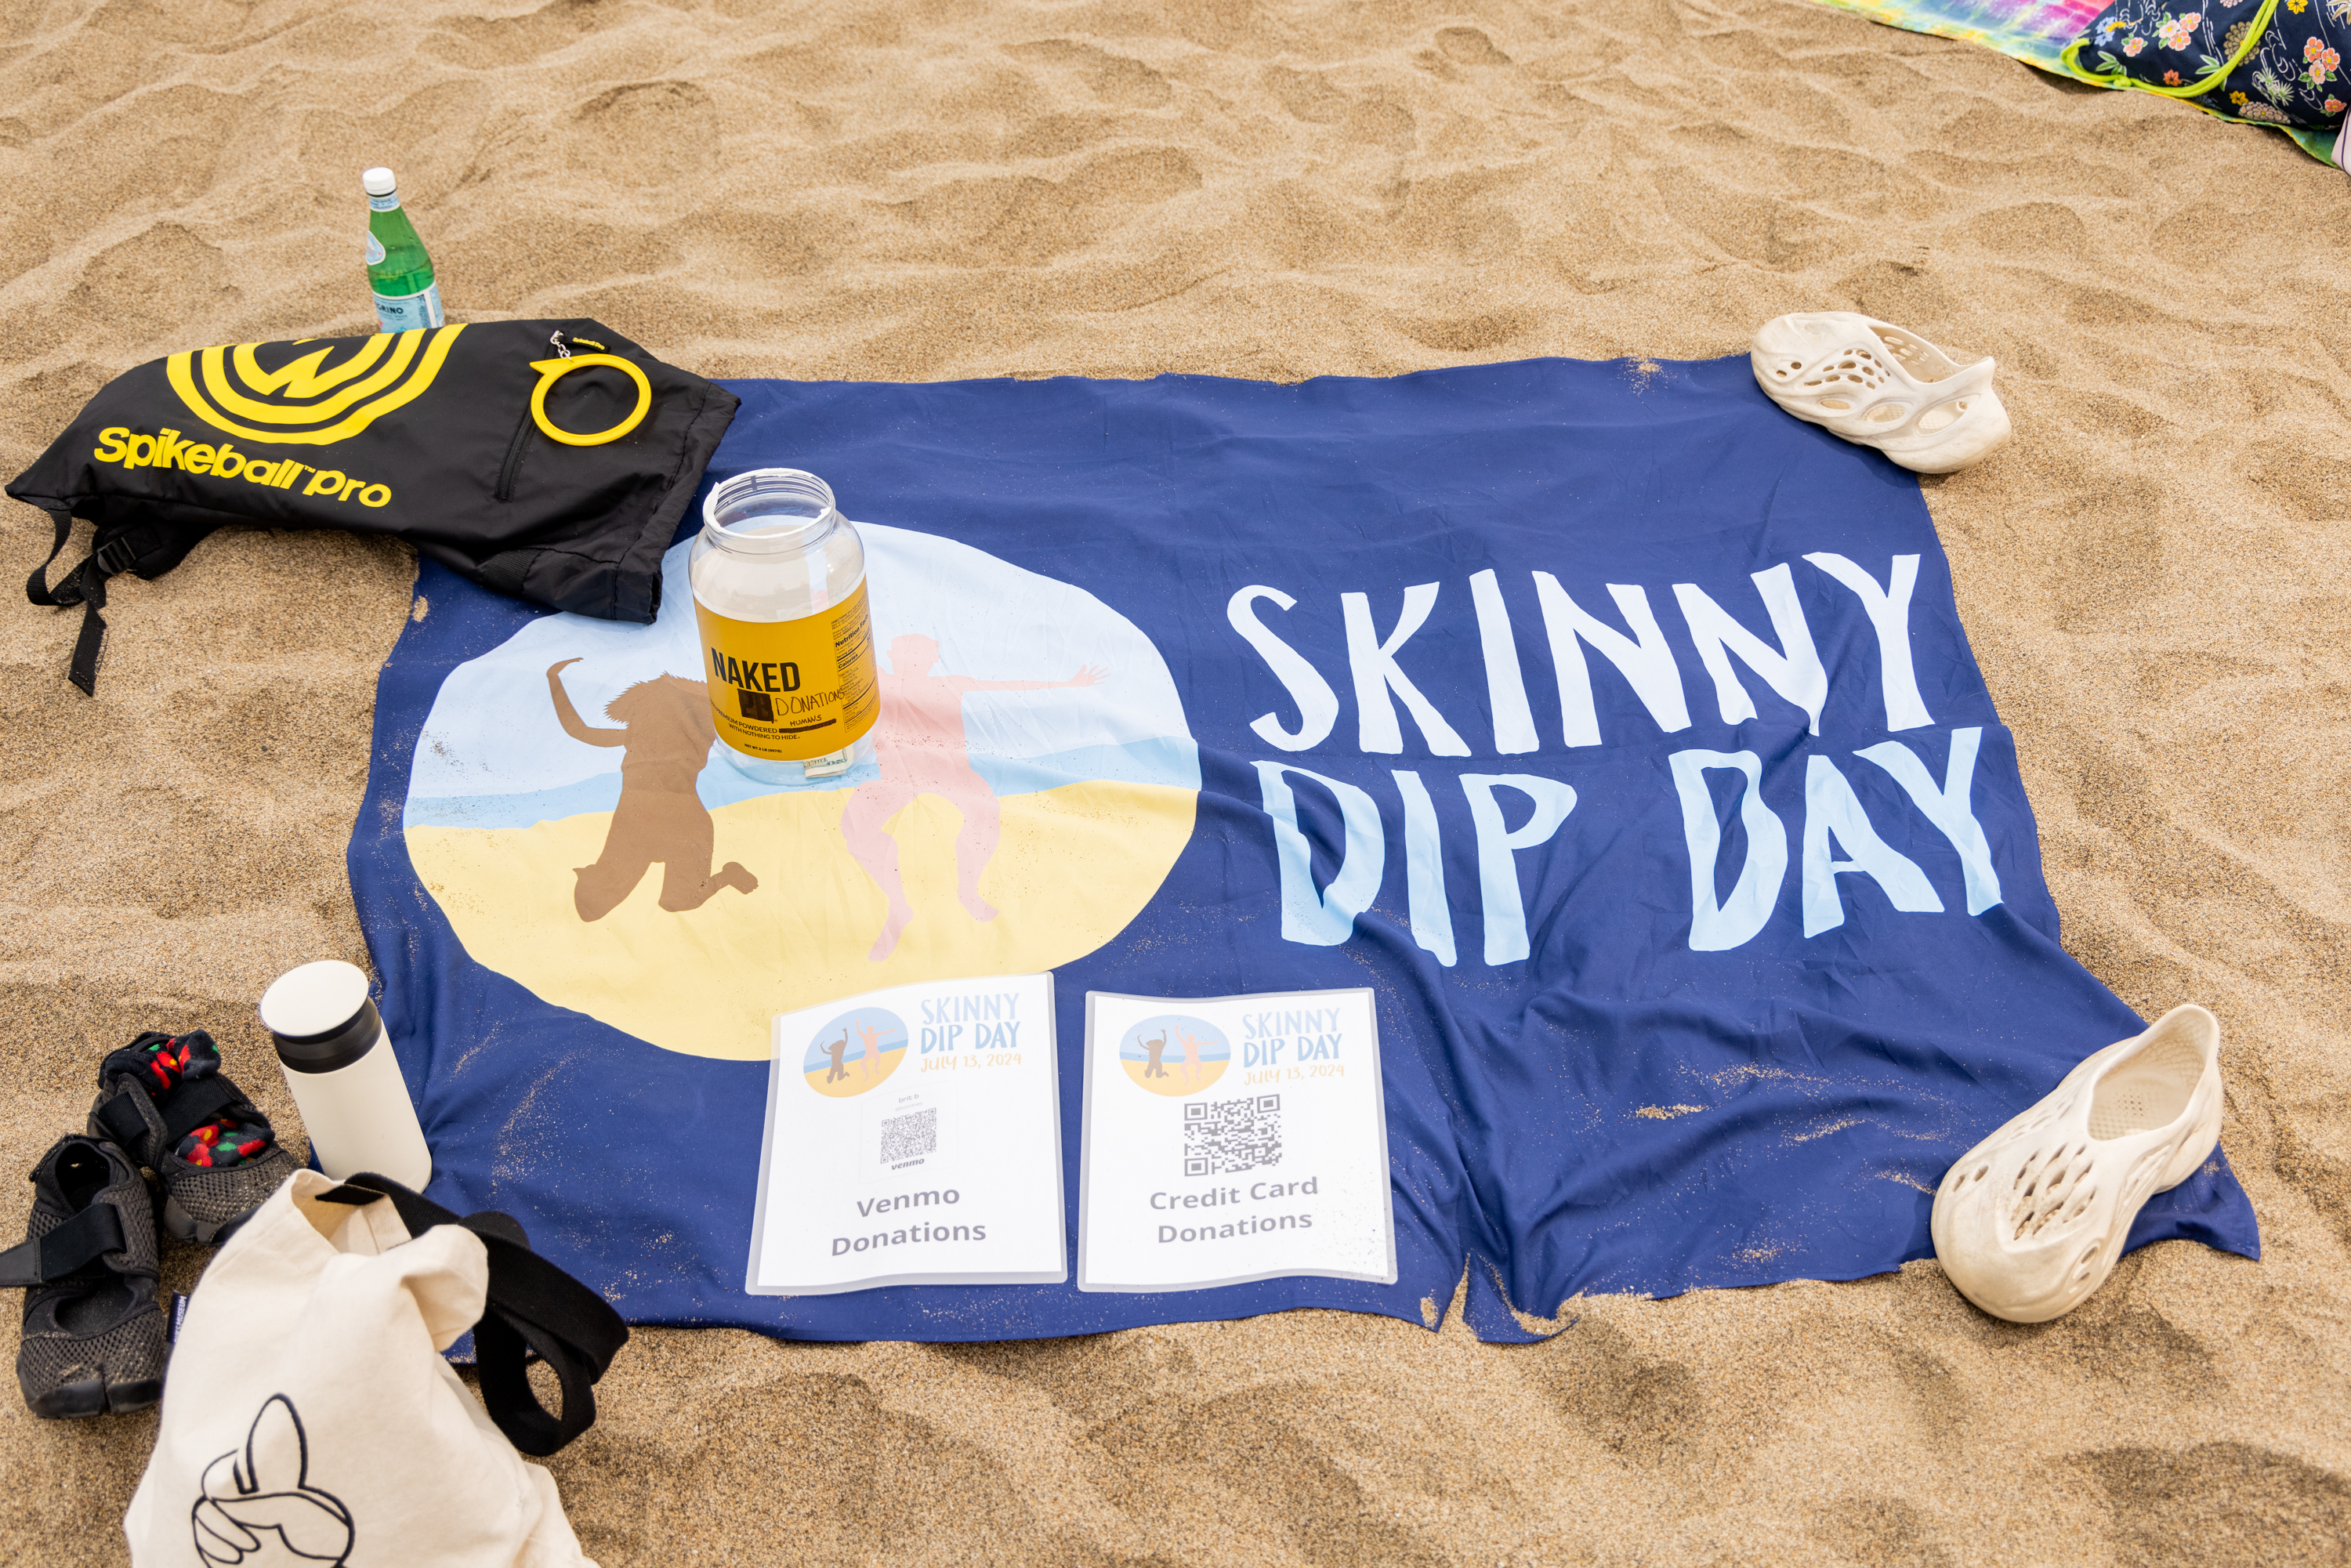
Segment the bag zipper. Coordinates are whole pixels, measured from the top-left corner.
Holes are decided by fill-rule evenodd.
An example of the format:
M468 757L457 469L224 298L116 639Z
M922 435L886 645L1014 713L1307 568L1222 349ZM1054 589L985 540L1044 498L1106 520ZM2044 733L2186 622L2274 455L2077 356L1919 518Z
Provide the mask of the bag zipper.
M493 496L495 501L504 503L510 500L532 423L528 407L518 420L498 475Z

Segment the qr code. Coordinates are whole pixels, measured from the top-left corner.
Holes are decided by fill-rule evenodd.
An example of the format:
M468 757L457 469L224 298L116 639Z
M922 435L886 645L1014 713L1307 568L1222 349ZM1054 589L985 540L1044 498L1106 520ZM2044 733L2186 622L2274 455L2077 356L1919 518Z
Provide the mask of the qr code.
M1186 1102L1184 1107L1184 1171L1186 1176L1223 1175L1277 1166L1281 1158L1280 1095L1269 1094L1218 1102Z
M882 1120L880 1124L880 1163L889 1166L915 1161L936 1151L938 1110L935 1107Z

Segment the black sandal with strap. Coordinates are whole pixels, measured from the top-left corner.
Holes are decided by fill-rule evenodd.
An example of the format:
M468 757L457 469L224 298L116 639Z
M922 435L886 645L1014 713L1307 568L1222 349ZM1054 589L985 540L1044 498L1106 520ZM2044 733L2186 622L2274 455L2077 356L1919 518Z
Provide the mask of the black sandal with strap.
M0 1254L0 1288L25 1289L23 1337L16 1362L20 1390L35 1416L49 1418L91 1416L148 1408L162 1397L165 1358L162 1316L158 1301L160 1272L152 1200L140 1168L113 1142L73 1134L49 1148L30 1175L37 1192L25 1242Z
M105 1058L99 1073L100 1091L88 1124L91 1136L112 1139L134 1160L153 1171L162 1193L162 1224L177 1239L208 1246L225 1241L298 1166L277 1142L266 1116L221 1070L221 1055L206 1030L193 1030L175 1036L150 1030ZM204 1128L240 1127L254 1138L242 1156L225 1152L238 1134L222 1140ZM189 1147L197 1146L197 1161L185 1157Z

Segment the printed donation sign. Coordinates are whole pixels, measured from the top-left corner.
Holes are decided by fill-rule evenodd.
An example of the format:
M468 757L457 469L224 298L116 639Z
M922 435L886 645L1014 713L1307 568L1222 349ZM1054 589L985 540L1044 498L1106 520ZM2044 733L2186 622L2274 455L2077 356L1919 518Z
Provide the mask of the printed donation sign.
M1041 974L904 985L777 1016L765 1137L746 1290L756 1295L819 1295L903 1284L1062 1282L1067 1275L1050 975Z
M1341 989L1188 999L1088 993L1086 1015L1084 1112L1078 1281L1080 1291L1138 1292L1199 1289L1280 1277L1312 1276L1395 1283L1397 1272L1378 1040L1370 990Z

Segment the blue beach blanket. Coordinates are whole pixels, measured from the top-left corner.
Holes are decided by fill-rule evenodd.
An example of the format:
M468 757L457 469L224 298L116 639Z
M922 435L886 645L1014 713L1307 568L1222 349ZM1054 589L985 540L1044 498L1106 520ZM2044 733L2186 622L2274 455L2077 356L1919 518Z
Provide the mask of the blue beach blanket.
M963 695L969 761L994 803L923 796L852 845L842 815L866 777L784 792L697 758L661 840L622 772L703 690L680 535L657 624L641 628L536 612L423 563L415 610L381 677L370 783L349 859L388 1023L434 1152L436 1200L516 1214L538 1248L641 1322L735 1325L796 1338L966 1340L1054 1335L1319 1305L1437 1323L1467 1270L1468 1322L1489 1340L1536 1338L1576 1295L1861 1277L1928 1255L1931 1191L1957 1155L2140 1019L2064 952L2015 758L1958 621L1948 569L1914 477L1771 406L1741 359L1657 365L1540 361L1378 380L730 383L744 403L709 477L780 465L821 474L865 532L877 645L925 637ZM1177 998L1370 988L1382 1051L1398 1280L1284 1279L1177 1293L1081 1294L1072 1283L893 1287L821 1296L749 1296L742 1286L761 1156L770 1016L911 980L1052 972L1072 1256L1079 1196L1080 1051L1088 992ZM2249 1202L2220 1155L2140 1214L2131 1244L2181 1237L2257 1256ZM587 725L628 744L582 742L558 717L558 686ZM896 876L912 918L894 921L883 876Z

